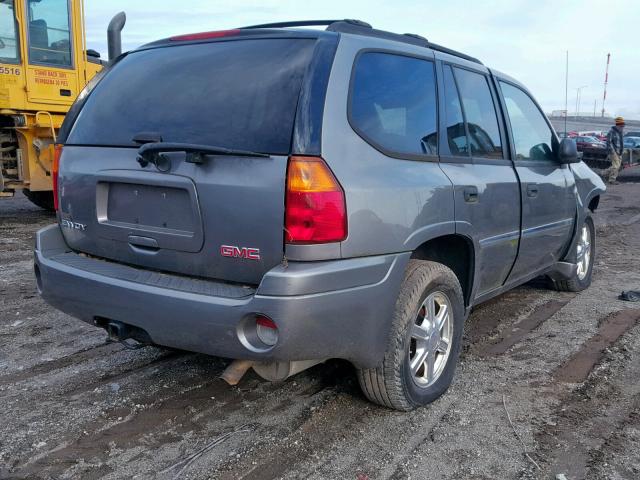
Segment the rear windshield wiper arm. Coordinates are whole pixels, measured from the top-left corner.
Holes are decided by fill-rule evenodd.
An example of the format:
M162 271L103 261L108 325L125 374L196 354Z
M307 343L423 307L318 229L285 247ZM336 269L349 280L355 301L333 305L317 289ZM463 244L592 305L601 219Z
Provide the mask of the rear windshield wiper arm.
M186 162L198 164L203 164L207 155L220 156L260 157L267 158L271 156L269 154L214 146L185 143L156 142L143 144L138 150L137 160L143 168L152 162L159 168L161 154L172 152L184 152L186 155Z

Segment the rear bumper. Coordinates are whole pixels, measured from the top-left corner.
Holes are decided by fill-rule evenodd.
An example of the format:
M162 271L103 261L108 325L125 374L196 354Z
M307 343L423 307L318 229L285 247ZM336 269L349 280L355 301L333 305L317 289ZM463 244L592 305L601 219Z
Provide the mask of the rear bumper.
M384 355L394 306L410 253L321 262L289 262L287 267L279 266L268 272L257 289L245 289L219 282L199 281L159 274L114 263L83 257L70 251L56 224L36 232L35 266L39 290L43 298L54 307L93 325L96 318L115 320L144 329L155 344L224 357L260 360L300 360L343 358L361 367L376 366ZM271 349L255 349L242 340L241 326L256 313L266 314L278 325L279 342Z

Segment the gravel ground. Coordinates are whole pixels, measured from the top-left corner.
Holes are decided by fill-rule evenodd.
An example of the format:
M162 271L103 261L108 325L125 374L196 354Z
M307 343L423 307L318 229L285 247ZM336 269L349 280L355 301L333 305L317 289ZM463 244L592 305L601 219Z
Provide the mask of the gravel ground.
M132 351L105 342L105 333L50 308L37 296L32 271L32 250L34 230L53 222L55 218L34 207L22 196L0 202L0 478L25 479L73 478L90 479L273 479L552 479L563 473L567 479L640 479L640 305L616 299L622 289L640 288L640 183L621 183L610 188L595 216L598 235L594 282L590 290L577 294L548 291L540 281L530 283L476 308L467 322L462 359L452 388L434 404L410 413L395 412L367 403L359 391L352 367L344 362L330 360L279 384L270 384L249 373L237 387L229 387L218 378L228 361L202 355L150 347Z

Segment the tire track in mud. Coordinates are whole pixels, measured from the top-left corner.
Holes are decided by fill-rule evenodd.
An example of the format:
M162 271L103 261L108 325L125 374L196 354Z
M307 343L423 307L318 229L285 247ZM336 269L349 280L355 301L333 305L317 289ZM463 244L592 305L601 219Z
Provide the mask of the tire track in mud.
M329 447L326 442L326 438L334 438L348 430L350 425L362 421L366 415L366 408L356 408L363 402L354 401L354 397L361 397L354 380L353 369L346 361L331 361L312 368L291 380L295 383L304 381L304 385L284 399L280 399L273 409L264 413L268 415L281 414L286 410L292 409L298 404L299 413L289 423L270 428L258 430L251 440L250 453L245 454L241 460L233 460L222 463L212 475L218 480L278 478L290 471L296 466ZM283 384L268 384L278 394Z
M545 459L549 472L554 475L563 473L569 478L581 479L594 478L587 473L594 462L594 458L602 454L602 449L606 447L606 441L624 428L627 423L633 421L633 414L640 406L640 395L630 398L618 398L612 403L602 398L595 400L578 392L564 399L555 424L547 426L537 434L538 452L536 457Z
M576 295L573 295L568 298L547 300L548 301L535 307L526 317L518 321L499 335L501 338L497 341L478 345L475 352L481 356L496 356L505 354L509 349L523 340L528 334L541 326L546 321L552 317L557 313L573 299Z
M625 461L624 454L633 455L634 451L628 452L635 447L636 454L640 449L640 430L636 427L640 422L640 396L636 396L633 408L627 417L620 423L612 434L606 438L600 449L592 453L588 466L587 478L591 479L600 478L607 479L613 477L612 470L618 474L616 478L624 478L635 479L640 477L640 455L636 455L635 461Z
M482 305L472 313L467 322L464 341L463 351L482 357L497 356L505 354L514 346L520 343L528 334L537 329L561 310L575 298L576 294L557 294L551 299L534 307L528 314L522 315L530 306L531 301L540 297L541 290L527 286L518 288Z
M69 438L58 442L58 446L45 453L29 459L16 469L17 478L56 478L84 459L99 460L99 466L83 473L83 478L97 478L106 472L110 450L128 450L140 446L153 450L165 445L179 443L188 435L192 442L202 437L207 438L236 411L249 408L263 416L271 415L271 410L264 410L263 398L281 389L282 385L264 382L250 373L239 387L230 387L218 377L224 367L220 361L199 375L199 379L185 378L181 385L175 386L169 394L162 396L157 392L142 394L132 397L127 407L112 408L101 417L82 427L86 434L75 438ZM295 406L301 400L309 402L311 397L318 395L333 387L330 377L334 378L336 368L329 366L323 374L308 377L306 382L292 392L291 407ZM251 423L260 425L260 416ZM283 405L278 404L276 409L281 410Z
M634 413L640 409L640 386L637 381L640 376L640 365L632 359L640 352L626 351L626 347L618 348L626 333L638 325L640 318L640 309L628 309L612 313L602 319L597 332L583 343L579 350L555 371L549 389L562 391L558 384L581 384L572 391L559 395L559 403L554 410L553 420L548 420L536 435L538 457L543 458L550 474L564 473L568 478L609 478L592 475L589 471L600 465L596 458L603 456L609 440L630 423L637 422ZM618 349L624 353L613 354Z
M0 387L9 385L23 381L32 379L35 377L53 372L55 370L59 370L74 365L93 360L102 356L112 354L122 350L124 348L116 343L109 343L88 347L57 359L35 365L29 368L0 376Z
M574 354L567 362L554 372L554 377L557 381L571 383L580 383L587 379L589 374L600 360L606 348L612 345L625 333L640 321L640 309L626 309L614 313L606 317L601 323L597 332L582 345L579 351Z
M401 413L367 403L357 389L357 383L346 376L328 398L320 399L323 403L316 405L303 417L303 421L286 436L275 441L260 441L253 449L255 455L245 455L242 461L230 463L219 468L212 477L218 480L259 480L267 478L406 478L402 473L406 462L423 443L431 438L434 432L455 406L455 399L444 397L428 408L409 414ZM357 455L345 461L340 452L350 449L360 452L376 451L375 458ZM425 419L418 429L416 423L416 414ZM379 431L387 426L386 436L380 436ZM387 442L393 438L393 445Z
M144 395L132 398L125 406L112 408L99 418L83 426L83 431L89 433L75 438L68 438L60 443L57 447L34 459L29 460L16 471L23 478L56 478L80 461L97 458L101 463L108 461L110 450L127 450L142 445L146 448L154 449L164 444L180 441L183 435L189 432L199 433L206 427L206 419L198 419L210 410L216 410L216 414L229 413L240 408L242 400L248 396L224 388L222 381L213 377L207 382L196 384L190 388L182 388L177 392L160 397L159 392L149 396ZM99 473L92 470L84 473L82 478Z
M198 354L181 351L174 350L170 351L160 351L157 357L153 358L148 361L141 363L134 361L120 365L120 369L103 374L77 386L67 390L64 392L72 399L77 398L85 394L103 386L108 383L112 383L126 379L131 376L140 374L144 374L147 370L152 369L179 361L192 358L196 358Z
M388 479L391 480L408 478L408 473L406 467L407 463L418 451L423 445L426 440L434 441L434 431L456 406L456 402L451 398L446 404L442 405L437 414L435 420L431 422L426 433L422 432L411 436L403 445L405 450L395 456L390 466L380 471L374 478Z
M371 412L360 405L364 400L357 402L350 397L356 392L345 391L344 387L338 387L334 392L327 392L329 398L318 398L320 405L309 408L292 424L286 427L289 432L277 439L263 439L256 444L253 449L254 454L237 463L221 466L216 472L213 478L220 480L261 480L267 478L280 478L290 472L295 471L297 467L313 458L317 458L327 453L337 439L348 434L357 425L370 418ZM323 397L316 392L317 397Z
M474 308L465 325L465 333L463 339L463 352L475 353L483 345L492 341L501 329L501 327L511 319L515 319L530 306L531 302L540 296L540 291L527 285L505 293Z

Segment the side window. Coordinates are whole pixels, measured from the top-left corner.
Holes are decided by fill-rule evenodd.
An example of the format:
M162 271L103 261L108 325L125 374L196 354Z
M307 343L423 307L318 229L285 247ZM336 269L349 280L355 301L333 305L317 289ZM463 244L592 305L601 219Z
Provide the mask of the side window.
M354 129L368 142L396 153L419 155L437 155L437 122L436 83L433 62L421 59L399 55L376 52L367 52L360 55L354 68L350 109L350 121Z
M70 67L72 65L71 50L71 40L69 19L68 0L27 0L29 20L28 24L29 48L29 63Z
M14 13L14 4L13 0L0 2L0 61L4 63L17 63L19 59L19 47L17 31L17 24Z
M518 88L504 82L500 83L509 118L515 146L517 160L555 160L552 148L553 142L553 134L539 109L528 95Z
M501 138L495 108L486 76L463 69L455 68L455 75L462 100L462 104L468 127L469 139L472 156L491 158L503 158Z
M446 115L446 119L447 137L450 151L452 155L469 156L469 150L467 137L462 110L459 97L452 70L449 65L444 65L444 92Z

